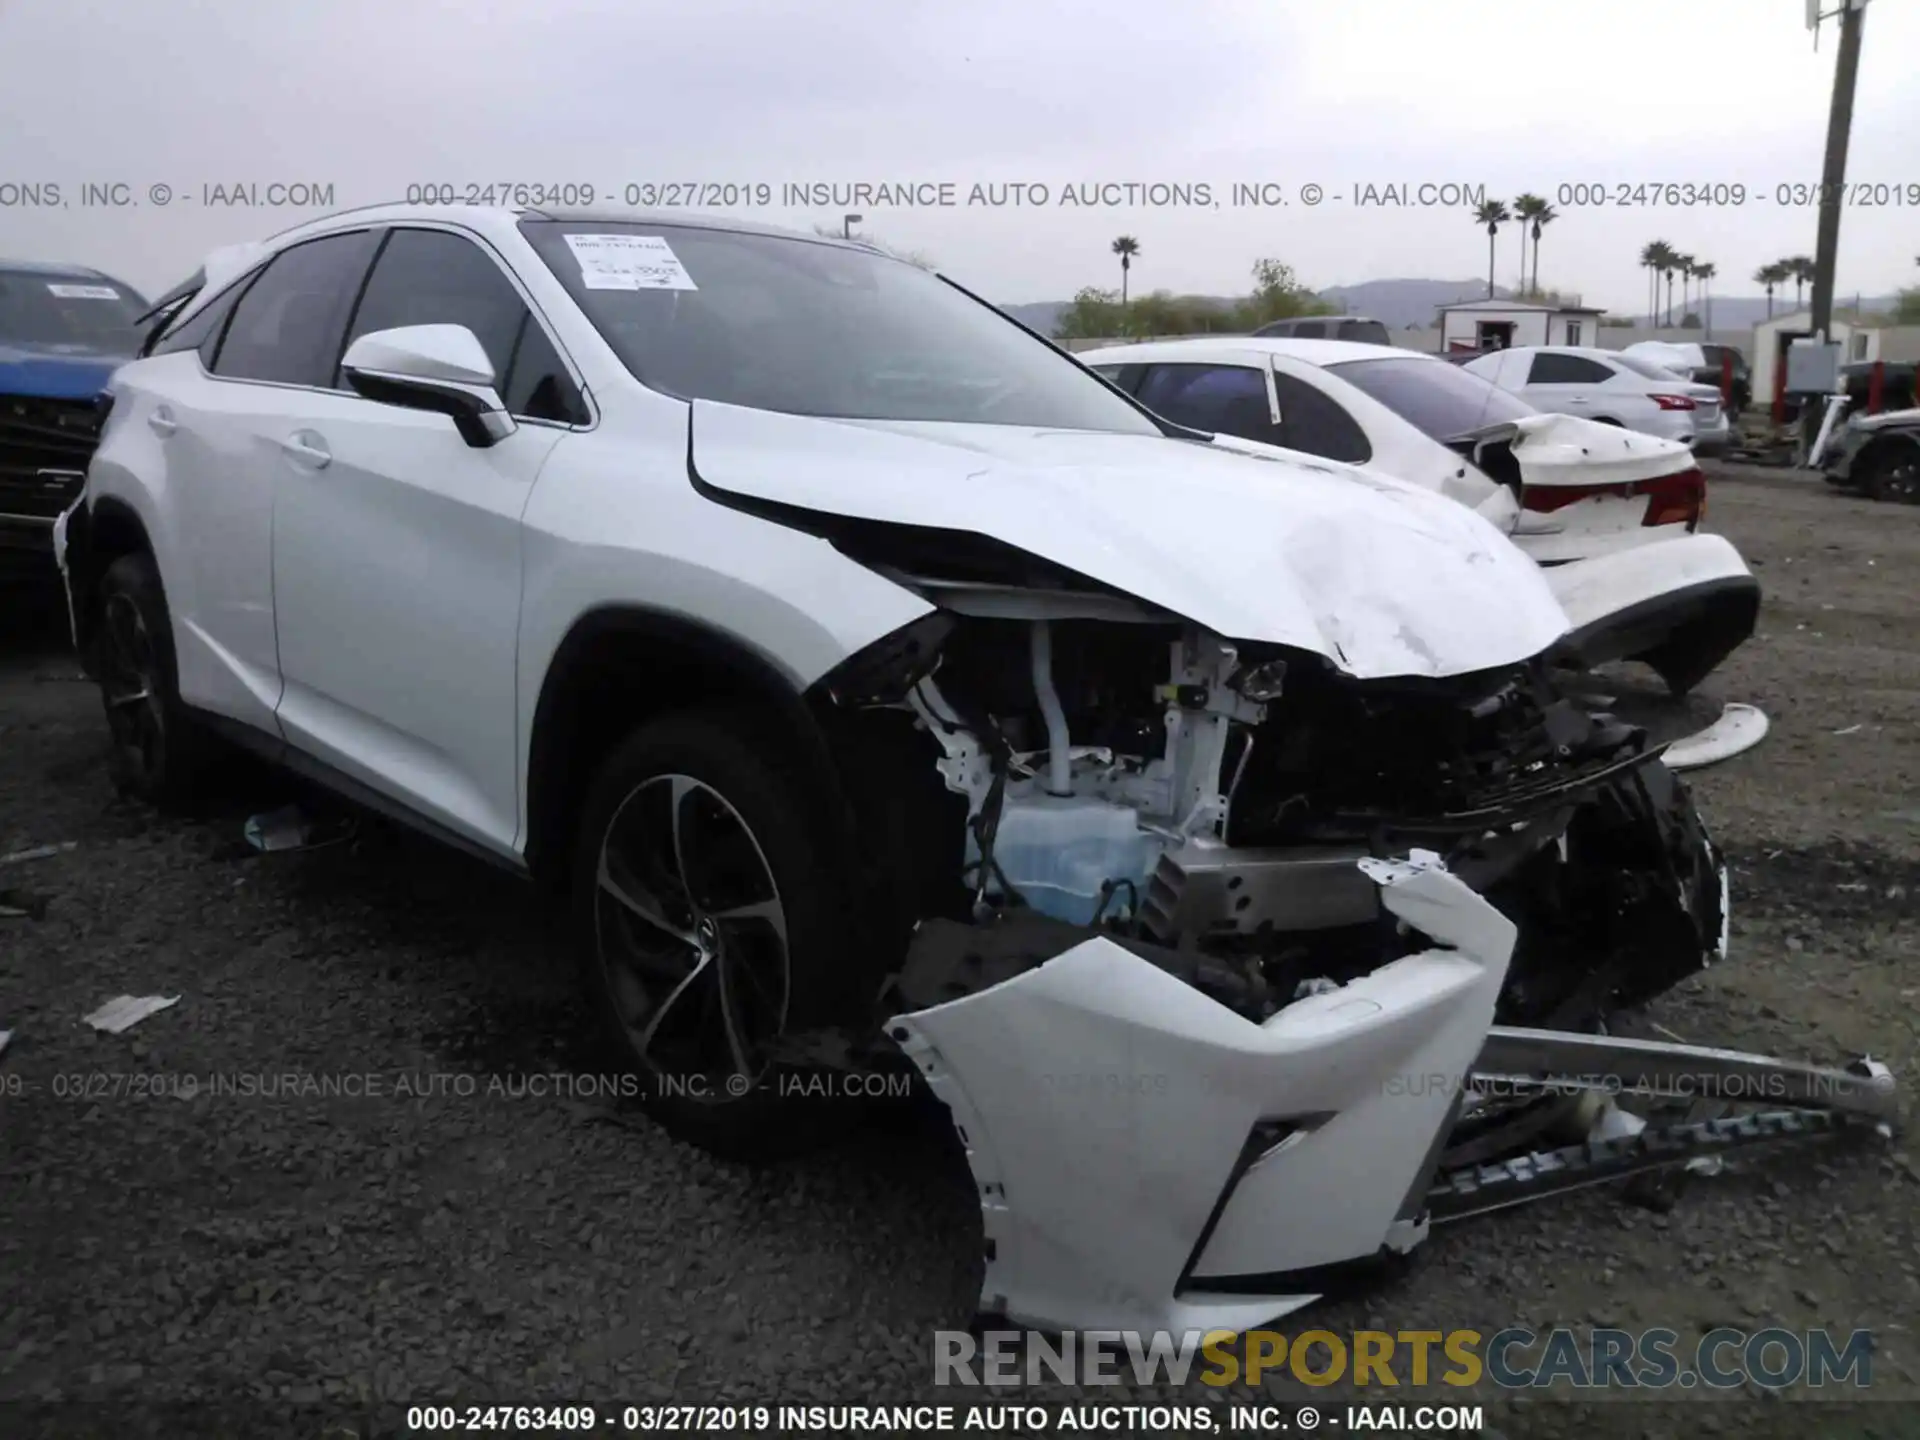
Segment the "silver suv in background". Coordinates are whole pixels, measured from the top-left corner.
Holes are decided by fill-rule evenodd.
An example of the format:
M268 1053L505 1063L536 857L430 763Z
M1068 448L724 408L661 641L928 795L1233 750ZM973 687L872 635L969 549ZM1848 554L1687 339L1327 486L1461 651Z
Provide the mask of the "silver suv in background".
M1368 317L1354 316L1317 316L1292 318L1273 322L1252 332L1254 336L1264 338L1328 339L1385 345L1393 344L1389 330L1384 323Z

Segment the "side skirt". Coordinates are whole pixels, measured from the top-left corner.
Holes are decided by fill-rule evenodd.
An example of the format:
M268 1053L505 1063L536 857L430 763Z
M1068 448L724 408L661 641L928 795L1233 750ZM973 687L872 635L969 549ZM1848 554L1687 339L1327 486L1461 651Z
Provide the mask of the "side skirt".
M347 803L376 814L524 880L532 880L525 862L488 848L281 739L273 737L228 717L192 708L188 713L210 732L267 762L329 791Z

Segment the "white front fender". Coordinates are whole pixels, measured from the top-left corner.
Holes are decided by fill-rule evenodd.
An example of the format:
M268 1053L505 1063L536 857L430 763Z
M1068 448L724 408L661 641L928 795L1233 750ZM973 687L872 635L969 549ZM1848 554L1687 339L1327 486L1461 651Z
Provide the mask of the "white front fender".
M1430 857L1409 863L1362 860L1389 910L1437 944L1342 987L1298 1000L1257 1024L1109 939L1095 936L997 986L894 1018L888 1028L951 1112L980 1190L987 1251L981 1311L1041 1329L1244 1330L1310 1302L1317 1294L1288 1275L1408 1247L1425 1233L1419 1207L1463 1078L1484 1043L1515 940L1514 925Z

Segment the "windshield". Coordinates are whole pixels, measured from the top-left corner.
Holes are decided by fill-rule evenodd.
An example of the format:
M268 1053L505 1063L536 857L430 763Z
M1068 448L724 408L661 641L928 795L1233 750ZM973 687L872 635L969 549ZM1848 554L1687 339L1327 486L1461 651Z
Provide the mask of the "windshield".
M0 343L91 354L132 355L141 337L133 321L144 307L132 293L114 283L95 276L67 276L40 272L0 271Z
M1538 413L1531 405L1465 369L1426 358L1390 358L1342 363L1328 367L1335 376L1356 386L1432 438L1445 442L1488 425L1518 420Z
M935 422L966 422L1153 435L1164 432L1092 373L987 306L916 265L874 253L800 238L681 226L527 220L523 232L628 369L647 386L676 396L815 417Z

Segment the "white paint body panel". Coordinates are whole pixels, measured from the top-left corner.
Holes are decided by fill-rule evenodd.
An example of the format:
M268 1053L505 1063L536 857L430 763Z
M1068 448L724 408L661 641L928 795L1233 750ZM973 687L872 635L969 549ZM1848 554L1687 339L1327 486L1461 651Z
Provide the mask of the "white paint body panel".
M1700 533L1551 568L1545 574L1576 630L1598 622L1623 610L1709 582L1749 578L1751 572L1733 544L1720 535Z
M1314 1293L1219 1294L1179 1283L1256 1122L1327 1115L1255 1162L1235 1187L1192 1273L1206 1279L1296 1271L1371 1255L1396 1240L1402 1210L1449 1112L1454 1090L1483 1047L1516 935L1512 923L1438 865L1361 862L1381 885L1383 905L1437 944L1334 991L1300 1000L1256 1025L1104 938L1090 940L995 988L890 1021L935 1094L954 1112L982 1198L984 1231L994 1245L983 1282L982 1309L1041 1329L1244 1330L1311 1302ZM1143 1077L1143 1084L1112 1084L1112 1077Z
M209 383L192 352L134 361L114 376L114 408L90 466L87 493L92 501L108 496L126 503L142 521L150 537L173 619L180 692L188 703L277 735L274 713L281 691L272 596L271 535L279 436L292 430L306 392L284 386Z
M1566 630L1565 619L1537 570L1482 518L1419 487L1276 451L1269 461L1160 437L946 424L829 421L695 402L693 459L703 481L721 490L825 513L985 534L1177 614L1232 640L1273 642L1315 651L1357 677L1461 674L1524 660L1545 650Z

